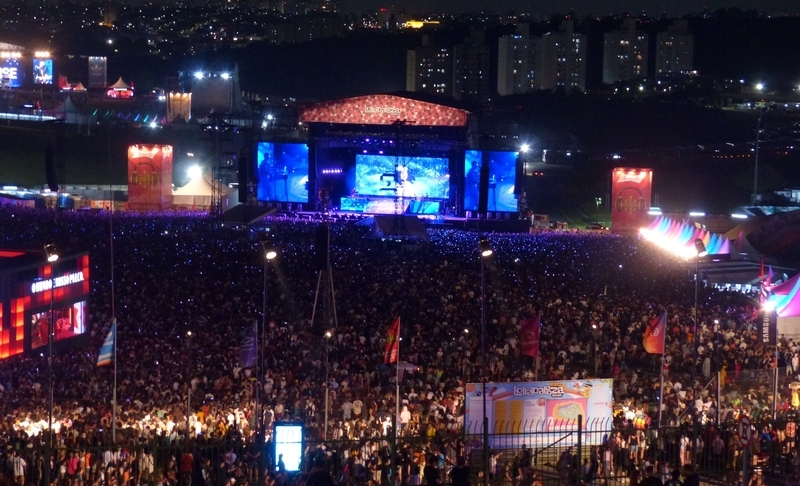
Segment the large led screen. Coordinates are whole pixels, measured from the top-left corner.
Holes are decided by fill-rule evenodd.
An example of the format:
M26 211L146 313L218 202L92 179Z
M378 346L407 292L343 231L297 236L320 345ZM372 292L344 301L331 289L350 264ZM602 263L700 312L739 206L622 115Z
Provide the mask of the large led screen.
M480 171L482 160L482 155L481 151L471 150L465 151L465 160L464 171L465 177L464 200L464 209L468 211L477 211L479 203Z
M519 209L515 192L516 165L518 158L518 152L493 151L489 153L489 172L487 206L487 211L506 212L515 212ZM480 170L482 162L482 151L468 150L465 154L465 170L464 209L471 211L478 210L478 205L480 182Z
M308 173L309 169L308 150L307 144L287 143L259 142L257 146L257 169L258 179L257 194L258 200L266 201L308 203Z
M406 157L359 154L356 158L356 191L361 195L401 197L426 197L436 199L448 199L450 183L447 158L423 157Z
M54 306L52 312L49 310L32 314L30 319L31 329L31 349L35 349L48 344L48 340L47 336L51 321L55 323L54 341L59 341L80 335L85 333L86 329L86 300L69 305L62 305Z
M43 85L49 85L53 83L53 59L45 59L35 58L33 61L33 68L34 84Z
M286 472L294 472L299 471L301 462L303 455L303 425L292 423L278 423L274 426L275 460L282 460L285 466Z
M18 88L22 86L24 79L24 74L23 69L20 64L19 59L15 58L5 58L0 66L0 79L2 83L2 87L14 88Z

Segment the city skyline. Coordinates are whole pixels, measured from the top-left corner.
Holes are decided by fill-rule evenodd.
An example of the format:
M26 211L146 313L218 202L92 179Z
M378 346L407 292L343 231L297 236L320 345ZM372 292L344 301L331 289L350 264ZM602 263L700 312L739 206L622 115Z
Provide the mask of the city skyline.
M665 13L670 17L702 12L706 8L712 11L722 8L738 8L744 11L753 10L775 14L800 14L800 4L786 0L740 0L736 1L724 0L651 0L646 1L634 0L548 0L534 4L528 0L462 0L458 3L447 0L404 0L395 2L383 0L340 0L340 7L346 11L377 10L381 8L400 9L413 13L451 12L455 13L476 12L484 10L503 12L512 10L519 13L527 13L538 16L547 16L559 13L565 14L572 10L580 16L589 15L601 16L626 12L633 14L644 12L655 17L656 12Z

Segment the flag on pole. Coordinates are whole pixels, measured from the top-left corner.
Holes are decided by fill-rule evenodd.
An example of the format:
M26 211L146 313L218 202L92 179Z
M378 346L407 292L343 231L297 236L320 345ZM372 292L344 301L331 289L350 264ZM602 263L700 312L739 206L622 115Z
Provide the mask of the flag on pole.
M522 319L520 329L521 335L520 340L521 354L535 358L538 356L540 337L540 315L523 320Z
M103 344L100 349L99 358L98 356L97 366L104 366L110 364L113 360L114 350L116 339L116 322L111 324L111 328Z
M398 362L399 346L400 318L398 317L394 322L389 330L386 341L384 357L384 363L387 364Z
M257 357L257 348L258 332L256 323L254 323L246 330L239 348L239 357L240 365L246 368L255 366Z
M655 318L650 321L647 326L644 333L643 346L648 353L655 354L664 354L666 329L666 311L660 316Z

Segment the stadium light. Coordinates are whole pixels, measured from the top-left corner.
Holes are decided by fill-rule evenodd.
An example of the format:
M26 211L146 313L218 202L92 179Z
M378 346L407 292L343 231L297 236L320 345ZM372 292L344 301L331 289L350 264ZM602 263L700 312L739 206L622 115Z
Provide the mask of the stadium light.
M704 212L697 211L693 211L689 213L690 218L691 217L704 217L706 216Z
M56 249L55 245L51 243L52 244L46 244L44 247L45 252L47 256L47 261L52 263L58 260L59 256Z
M757 89L755 90L762 91L764 88L764 84L762 83L757 83L755 87Z
M204 75L205 74L201 71L198 71L194 73L194 77L197 79L203 79Z
M193 180L197 179L202 176L202 168L198 165L191 165L187 171L187 173L190 179Z
M525 143L520 148L521 152L526 153L530 150L530 148L529 144Z
M221 76L222 79L227 80L231 77L230 76L229 73L222 73Z
M694 243L697 254L698 257L702 257L708 255L708 252L704 243L700 238L696 239Z
M485 258L490 256L493 254L493 250L487 238L482 238L479 243L479 246L481 257Z

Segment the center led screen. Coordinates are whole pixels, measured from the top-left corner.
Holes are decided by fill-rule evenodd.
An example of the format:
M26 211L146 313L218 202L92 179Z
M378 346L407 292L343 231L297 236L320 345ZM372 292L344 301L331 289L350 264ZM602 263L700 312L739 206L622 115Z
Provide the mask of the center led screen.
M489 153L489 172L487 206L487 211L508 212L515 212L519 209L515 192L516 165L518 157L518 152L508 152L494 151ZM465 176L464 209L470 211L478 211L478 205L480 181L480 169L482 162L482 151L468 150L465 154L464 172Z
M358 154L356 158L356 190L359 195L400 197L414 198L419 197L426 197L434 199L448 199L450 183L447 158L425 157L402 157L394 156Z
M308 173L309 169L308 148L307 144L287 143L259 142L257 146L257 153L256 168L258 176L257 196L258 200L266 201L308 203Z

